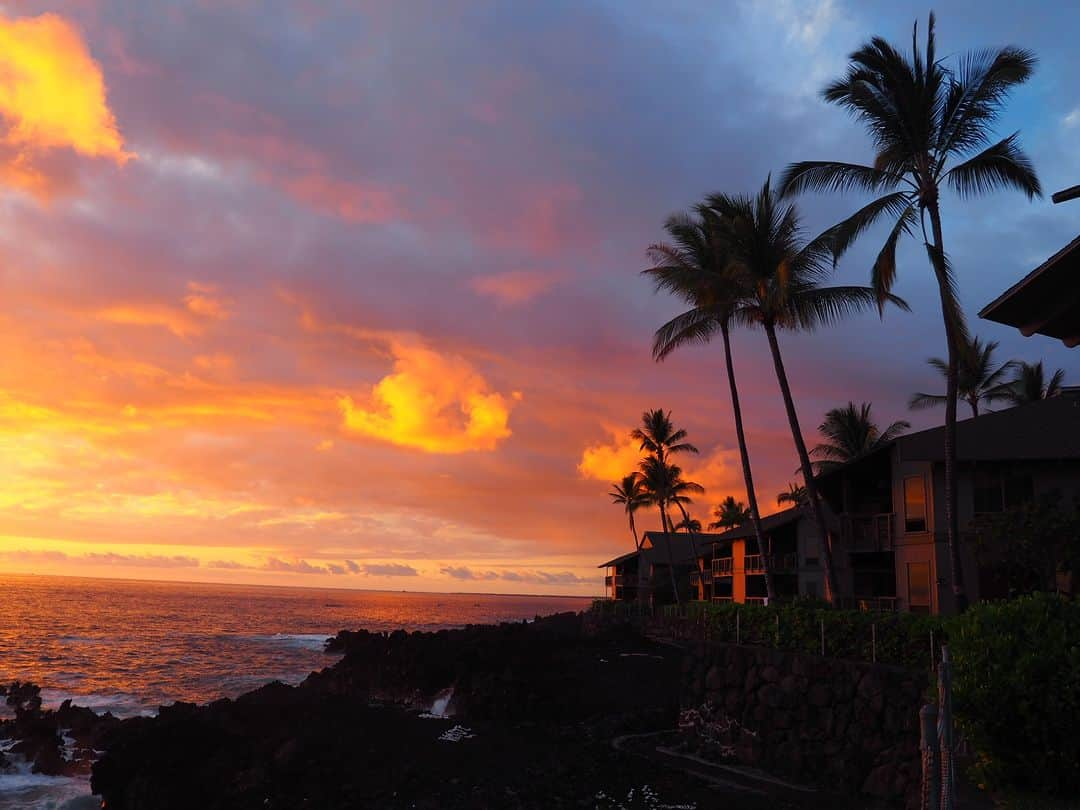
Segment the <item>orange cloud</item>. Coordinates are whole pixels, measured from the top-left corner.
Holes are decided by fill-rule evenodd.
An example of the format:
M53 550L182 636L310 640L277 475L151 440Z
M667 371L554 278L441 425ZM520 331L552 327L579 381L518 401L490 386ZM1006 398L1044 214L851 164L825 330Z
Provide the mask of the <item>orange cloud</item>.
M0 141L0 175L7 183L46 198L52 189L51 181L38 164L41 157L52 150L67 149L86 156L105 158L122 165L135 155L126 151L113 114L107 105L105 84L100 66L92 57L79 32L63 18L54 14L44 14L38 17L11 19L0 14L0 110L6 129Z
M553 276L529 271L511 271L497 274L474 277L469 284L475 292L495 299L503 304L514 305L523 303L541 294L550 288L557 281Z
M184 301L186 306L189 311L199 316L216 320L226 320L229 315L225 305L219 298L215 297L216 287L195 282L189 282L188 286L189 292Z
M358 405L348 396L339 399L346 430L402 446L448 454L495 449L499 441L511 435L508 423L512 402L519 398L490 391L487 381L462 357L444 355L418 344L395 339L389 345L395 359L394 371L373 387L368 408Z
M630 430L625 428L609 428L610 440L606 442L598 442L585 448L577 468L581 477L608 482L615 482L637 469L642 456L639 443L629 437Z
M179 337L185 338L201 334L204 330L206 320L225 320L230 316L225 303L217 297L215 287L194 282L188 282L188 293L183 300L183 307L151 302L119 304L101 309L96 314L99 320L126 325L163 327Z
M336 215L347 221L362 224L384 224L400 218L404 215L391 192L377 187L364 187L354 183L338 180L323 174L310 173L285 180L283 184L287 191L300 200L317 208Z

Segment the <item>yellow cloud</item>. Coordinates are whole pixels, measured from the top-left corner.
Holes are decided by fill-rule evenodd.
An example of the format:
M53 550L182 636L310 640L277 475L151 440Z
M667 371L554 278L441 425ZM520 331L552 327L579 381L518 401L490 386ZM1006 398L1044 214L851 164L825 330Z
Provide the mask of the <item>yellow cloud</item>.
M507 422L514 399L491 391L485 379L463 358L443 355L424 346L395 339L389 345L395 359L394 371L373 387L368 408L358 405L348 396L338 399L346 430L399 445L437 453L457 453L495 449L499 441L512 435Z
M0 174L8 183L46 197L50 189L49 180L36 163L42 153L57 149L70 149L85 156L106 158L122 165L135 155L126 151L113 114L107 105L105 83L100 67L91 55L80 33L63 18L54 14L44 14L37 17L12 19L0 15L0 112L7 129L0 140L5 148L0 159Z
M639 442L630 438L628 428L609 428L610 441L596 443L585 448L577 468L581 477L610 482L615 482L637 469L642 456Z

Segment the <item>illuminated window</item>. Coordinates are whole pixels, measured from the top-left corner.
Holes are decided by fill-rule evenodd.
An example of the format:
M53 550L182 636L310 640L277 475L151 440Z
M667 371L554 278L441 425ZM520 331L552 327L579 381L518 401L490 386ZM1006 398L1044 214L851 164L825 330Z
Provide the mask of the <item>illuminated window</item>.
M925 482L923 476L913 476L904 478L904 507L905 533L923 532L927 531L927 504Z
M930 564L926 562L913 562L907 564L908 574L908 600L910 612L919 613L930 613L931 603L930 576Z

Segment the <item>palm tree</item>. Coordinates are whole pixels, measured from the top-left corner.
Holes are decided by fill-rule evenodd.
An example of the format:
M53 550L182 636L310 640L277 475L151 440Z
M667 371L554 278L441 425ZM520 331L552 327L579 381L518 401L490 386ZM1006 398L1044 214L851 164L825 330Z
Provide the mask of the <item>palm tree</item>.
M734 497L729 495L726 499L714 508L713 516L717 519L708 525L710 529L732 529L751 519L751 510L741 502L737 502Z
M674 526L675 530L683 529L690 533L700 533L702 529L702 525L700 520L693 518L685 518Z
M636 530L634 513L649 503L649 497L639 473L634 472L623 477L621 482L613 484L613 489L609 494L612 498L613 503L623 505L628 518L629 524L634 540L636 550L641 550L641 544Z
M834 228L834 256L838 257L862 232L883 215L894 218L893 226L872 268L872 282L882 307L896 277L896 246L902 235L912 235L918 222L939 293L947 346L945 445L945 511L953 591L959 611L966 609L967 599L959 557L956 452L956 418L960 353L968 336L958 295L956 280L945 249L939 204L942 185L949 187L964 199L999 188L1014 188L1031 199L1042 192L1032 164L1018 143L1018 132L991 144L993 126L1010 91L1031 77L1036 60L1031 51L1010 47L972 52L957 58L955 68L948 68L935 55L934 14L930 15L924 56L917 45L917 23L910 57L880 37L874 37L851 55L847 74L822 90L824 99L849 110L868 130L876 150L873 165L826 161L801 162L789 165L781 184L784 195L809 190L887 192Z
M655 266L643 272L652 279L658 290L663 289L673 293L687 302L692 308L668 322L657 331L654 338L653 357L660 362L678 347L695 342L708 342L719 332L722 342L736 434L749 510L759 547L764 549L758 505L755 492L730 344L731 318L746 297L749 277L740 266L730 260L723 238L723 228L715 213L705 205L698 205L695 219L685 215L670 216L664 226L672 242L651 245L647 252ZM771 572L767 559L763 554L763 572L769 601L775 597Z
M789 503L793 506L802 506L806 505L806 490L804 486L789 482L788 486L788 490L778 493L776 500L778 505L788 504Z
M1015 406L1029 403L1049 398L1058 395L1061 391L1065 373L1063 369L1057 369L1047 382L1042 361L1031 364L1022 361L1016 367L1016 375L1013 381L1007 385L1005 397Z
M900 420L889 425L883 432L872 419L872 404L864 402L857 406L851 401L845 407L830 409L818 430L828 441L815 446L809 454L818 458L814 463L817 475L846 463L862 457L885 445L910 428L910 423Z
M973 337L970 341L966 341L958 356L957 396L969 404L973 416L978 416L980 402L991 404L1008 398L1007 384L1003 383L1004 375L1015 365L1014 361L1007 361L995 367L993 355L999 344L994 340L983 345L979 337ZM943 394L931 394L919 392L913 395L909 402L909 409L922 409L945 404L947 397ZM948 361L935 357L926 361L948 379Z
M642 412L642 426L631 431L631 438L640 443L640 449L656 457L659 462L666 462L668 455L683 453L699 453L698 447L685 441L688 432L683 429L676 429L670 419L670 412L664 412L661 408Z
M794 205L780 205L767 179L757 197L736 197L719 194L708 197L708 204L723 223L730 261L748 275L748 298L732 314L733 321L751 328L762 327L767 338L816 527L822 540L822 561L830 600L836 597L836 584L831 557L830 540L807 449L802 435L777 337L778 330L810 330L860 311L872 308L878 300L870 287L844 286L825 287L820 284L832 269L831 250L836 235L828 231L808 241L803 241L797 212ZM906 309L906 303L889 293L885 300Z
M640 476L645 489L648 494L648 503L657 507L660 515L662 529L664 534L673 591L676 604L681 603L676 577L671 535L676 530L668 512L669 506L676 505L686 517L684 505L692 501L687 493L696 493L704 491L700 484L683 480L681 467L660 460L656 455L648 455L640 463ZM694 546L693 534L691 530L691 541ZM695 546L695 560L697 555Z

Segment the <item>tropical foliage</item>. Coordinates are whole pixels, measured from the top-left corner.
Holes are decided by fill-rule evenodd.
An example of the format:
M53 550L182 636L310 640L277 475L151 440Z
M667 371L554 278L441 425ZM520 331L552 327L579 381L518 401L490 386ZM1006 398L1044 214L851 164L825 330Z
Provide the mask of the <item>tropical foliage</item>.
M987 405L1010 400L1010 387L1004 376L1016 365L1014 361L1006 361L999 364L995 363L993 356L999 344L995 341L990 341L985 344L976 336L965 342L958 354L957 397L968 404L974 416L978 416L981 404ZM946 401L946 395L919 392L912 396L909 402L910 409L923 409L943 405ZM948 361L935 357L926 362L948 379Z
M709 529L729 529L734 528L750 520L750 511L742 501L736 501L734 497L730 495L714 508L713 516L717 519L709 524ZM764 544L758 547L764 548Z
M1019 190L1030 199L1042 193L1031 162L1020 147L1018 132L996 141L992 129L1011 90L1031 77L1036 61L1032 52L1013 47L981 50L954 57L951 67L937 55L933 17L931 13L924 49L919 49L916 25L910 55L877 36L851 54L847 73L823 89L823 98L848 110L870 135L875 153L872 165L835 161L807 161L790 164L780 184L785 195L806 191L861 191L880 195L832 230L834 258L841 256L872 224L886 217L893 223L871 271L871 284L883 308L897 276L896 247L903 236L920 234L938 290L948 349L945 402L945 511L953 594L962 610L967 601L959 555L956 461L956 414L960 355L968 338L955 275L946 250L940 211L941 190L951 188L962 200L1001 188Z
M622 505L628 518L629 526L634 539L636 549L640 550L641 546L635 523L635 514L639 509L650 505L650 497L639 473L636 471L623 477L621 481L613 484L612 490L609 494L613 503Z
M809 453L816 458L814 462L815 471L820 474L866 455L889 443L911 427L909 422L895 421L882 431L872 418L872 404L863 402L858 407L851 401L845 407L830 409L818 429L826 441L817 445Z
M1055 396L1061 393L1064 380L1064 369L1057 369L1047 380L1042 361L1031 364L1022 362L1015 365L1016 374L1013 380L1004 387L1004 398L1014 405L1020 405L1045 399Z
M778 505L805 506L807 497L805 487L795 483L789 482L788 486L788 490L778 493L776 500Z

